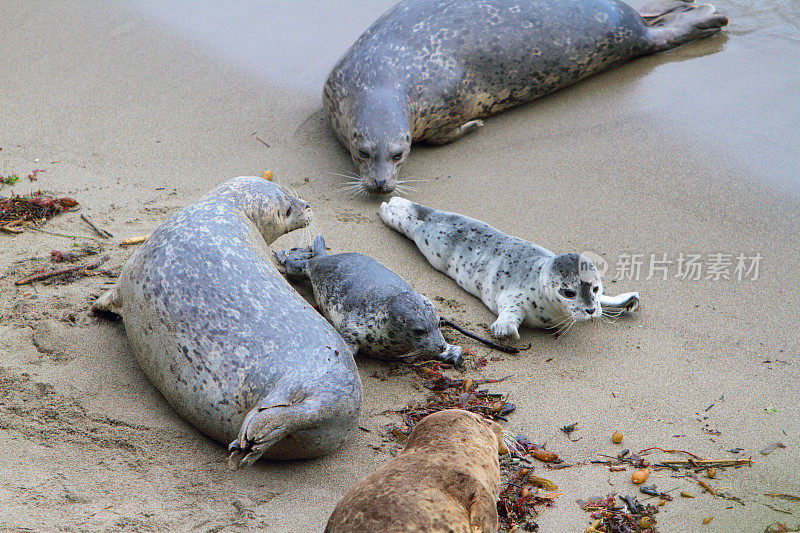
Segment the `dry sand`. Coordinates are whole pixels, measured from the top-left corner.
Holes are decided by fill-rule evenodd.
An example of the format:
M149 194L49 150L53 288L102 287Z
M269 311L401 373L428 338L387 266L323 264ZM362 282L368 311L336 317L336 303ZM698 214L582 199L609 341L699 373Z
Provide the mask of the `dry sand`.
M800 523L800 504L763 496L768 492L800 494L800 367L797 329L800 179L798 122L800 118L797 3L792 0L747 5L718 2L734 21L726 35L622 66L541 101L487 121L486 128L448 147L415 148L404 173L426 178L412 200L468 214L556 251L594 251L608 259L607 292L641 291L643 306L634 318L576 328L564 339L525 329L521 343L533 346L520 356L506 356L471 375L513 376L494 389L509 394L518 407L507 425L576 463L620 450L608 438L620 429L627 448L677 447L711 458L731 457L730 448L742 447L755 466L721 473L714 485L728 487L745 505L703 494L692 480L654 477L659 489L690 490L697 498L669 503L657 516L662 531L760 531L773 522ZM262 3L228 4L231 13L251 9L241 36L216 14L222 48L204 33L173 24L142 1L132 9L113 2L4 2L0 12L0 176L18 172L24 179L0 194L50 191L77 197L83 211L116 236L104 245L116 273L133 250L115 246L120 238L150 232L168 216L225 179L269 170L314 206L320 228L334 251L359 251L377 257L442 306L442 313L480 330L494 319L481 303L431 268L408 240L382 226L376 214L379 199L352 199L335 189L342 182L332 174L353 168L322 118L317 88L331 63L388 2L304 2L310 18L282 19L292 3L277 2L279 16ZM201 530L320 531L335 504L352 482L392 457L379 433L397 417L380 413L417 395L408 375L389 375L386 365L359 359L365 391L362 431L339 454L309 462L265 463L235 474L225 469L225 450L179 419L138 369L121 326L88 315L89 304L113 280L101 274L66 285L13 286L13 281L44 262L17 262L72 249L76 240L27 230L22 236L0 235L0 524L2 530ZM590 521L574 500L611 492L636 493L627 473L589 464L552 472L537 464L537 473L556 482L565 494L537 519L543 532L582 531ZM650 253L676 260L681 253L762 255L758 280L680 280L673 263L667 279L646 279ZM617 260L623 253L645 253L641 279L615 279ZM94 237L75 211L51 220L45 230ZM571 443L558 427L577 421L581 424ZM763 457L758 450L777 440L788 446ZM46 169L35 184L23 177L35 168ZM238 50L250 50L241 63L229 57ZM251 40L281 31L281 39ZM465 341L481 357L489 350Z

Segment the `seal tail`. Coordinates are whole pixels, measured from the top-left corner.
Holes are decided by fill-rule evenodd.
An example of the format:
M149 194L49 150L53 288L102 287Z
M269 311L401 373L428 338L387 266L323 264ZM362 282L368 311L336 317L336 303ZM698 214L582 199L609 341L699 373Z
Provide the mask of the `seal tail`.
M92 306L92 311L97 314L109 314L120 315L123 306L122 301L122 297L117 284L111 289L109 290L94 302Z
M385 224L412 239L414 239L414 232L418 226L422 224L425 220L425 208L404 198L398 197L394 197L388 202L383 202L380 207L379 215Z
M293 248L288 251L277 251L273 253L276 261L283 272L288 278L298 280L306 279L308 276L306 269L307 263L310 258L327 255L324 238L319 234L314 241L313 246L298 248Z
M647 36L654 48L654 52L659 52L671 49L686 43L718 33L722 27L728 24L728 18L717 12L715 7L710 4L696 4L691 0L661 0L642 9L639 12L648 28Z

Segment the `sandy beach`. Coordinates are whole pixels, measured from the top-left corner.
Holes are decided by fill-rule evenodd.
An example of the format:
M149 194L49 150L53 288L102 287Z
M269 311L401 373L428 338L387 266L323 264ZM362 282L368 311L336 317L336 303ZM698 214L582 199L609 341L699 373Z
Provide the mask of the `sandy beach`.
M358 435L338 453L314 461L262 462L244 471L227 471L225 449L180 419L138 368L122 325L90 315L90 303L108 288L134 249L117 246L126 237L149 233L173 213L229 178L272 170L278 183L288 186L313 207L318 227L333 252L358 251L382 261L433 301L444 315L485 334L494 317L482 304L429 265L411 242L383 225L376 214L381 198L354 198L337 189L353 165L322 115L320 91L328 70L354 39L393 2L282 1L172 7L145 1L4 2L0 10L0 177L18 173L21 180L0 190L0 196L44 192L76 198L81 205L41 227L49 232L0 233L0 531L322 531L330 513L351 483L392 458L383 428L400 417L383 413L422 395L402 367L358 358L365 398ZM564 338L524 328L518 346L532 345L519 355L502 355L449 331L448 339L494 361L469 376L508 379L491 387L518 405L506 426L579 465L555 471L537 463L536 474L556 482L562 495L536 519L541 532L584 531L591 521L575 500L612 493L641 495L630 481L631 470L619 472L588 462L625 449L678 448L712 459L753 457L753 467L722 470L713 483L741 501L714 498L692 480L657 471L650 480L677 497L657 513L659 532L760 532L773 523L800 524L800 502L771 498L768 493L800 495L800 339L797 333L800 232L800 33L797 0L768 0L754 4L722 0L714 4L732 20L723 34L667 53L638 59L539 101L487 120L484 128L446 147L414 147L403 174L424 179L410 199L441 209L458 211L557 252L593 252L606 261L606 293L641 292L642 308L634 317L576 327ZM14 281L49 264L50 250L73 251L92 242L111 257L98 274L67 283L14 286ZM103 241L79 218L83 212L114 235ZM274 243L278 249L303 242L299 232ZM578 421L573 442L558 428ZM786 445L764 456L759 451L775 441ZM695 256L701 270L687 272L687 260ZM625 434L621 446L609 440L617 429ZM42 168L35 183L25 176ZM677 458L659 452L650 459Z

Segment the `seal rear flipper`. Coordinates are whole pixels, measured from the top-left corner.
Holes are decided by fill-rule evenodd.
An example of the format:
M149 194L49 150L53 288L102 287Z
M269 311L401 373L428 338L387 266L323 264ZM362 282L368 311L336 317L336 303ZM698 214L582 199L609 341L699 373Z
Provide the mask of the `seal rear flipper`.
M315 238L313 246L298 248L293 248L287 251L277 251L272 254L278 264L280 270L288 279L300 280L308 278L306 267L308 260L314 257L327 255L325 247L325 241L321 234Z
M237 439L228 445L229 452L228 463L230 470L236 470L251 465L256 461L273 445L279 442L290 434L296 428L294 421L292 403L268 403L268 397L248 413L243 422Z
M92 311L97 314L101 315L106 314L120 315L122 310L123 303L121 294L119 290L119 286L115 285L112 289L109 290L94 302L92 306Z
M671 49L686 43L718 33L722 27L728 24L728 17L716 12L716 8L710 4L696 4L690 1L678 0L666 0L643 9L640 13L648 27L646 37L653 47L653 53Z
M404 198L398 197L394 197L388 202L383 202L380 207L379 215L385 224L412 239L414 239L414 231L423 221L419 214L419 210L420 206Z

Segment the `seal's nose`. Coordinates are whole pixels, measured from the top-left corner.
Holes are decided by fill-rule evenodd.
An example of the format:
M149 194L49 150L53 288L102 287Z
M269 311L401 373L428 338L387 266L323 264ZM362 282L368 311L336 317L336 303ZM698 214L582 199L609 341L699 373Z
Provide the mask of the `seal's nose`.
M387 179L375 179L374 182L375 187L378 192L385 192Z
M586 309L586 313L591 316L592 315L594 314L595 310L595 308L590 308L592 309Z

